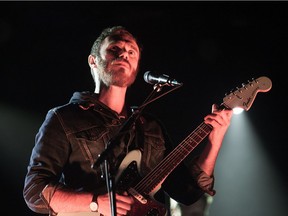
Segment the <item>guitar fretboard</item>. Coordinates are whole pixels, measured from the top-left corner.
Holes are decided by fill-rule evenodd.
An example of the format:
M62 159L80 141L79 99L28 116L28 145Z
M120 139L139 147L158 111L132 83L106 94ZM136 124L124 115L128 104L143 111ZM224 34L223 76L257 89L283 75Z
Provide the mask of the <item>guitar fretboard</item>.
M211 132L212 128L211 126L203 122L175 148L147 175L133 188L140 193L148 194L161 182L180 164L205 137Z

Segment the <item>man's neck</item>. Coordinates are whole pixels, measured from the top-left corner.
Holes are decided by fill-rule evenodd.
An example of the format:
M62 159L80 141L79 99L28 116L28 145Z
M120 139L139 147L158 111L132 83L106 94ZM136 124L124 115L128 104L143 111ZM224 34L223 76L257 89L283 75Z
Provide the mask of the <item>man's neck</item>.
M111 86L107 88L102 88L100 92L99 99L99 100L113 110L120 114L123 109L125 103L125 99L127 88L128 87L123 87Z

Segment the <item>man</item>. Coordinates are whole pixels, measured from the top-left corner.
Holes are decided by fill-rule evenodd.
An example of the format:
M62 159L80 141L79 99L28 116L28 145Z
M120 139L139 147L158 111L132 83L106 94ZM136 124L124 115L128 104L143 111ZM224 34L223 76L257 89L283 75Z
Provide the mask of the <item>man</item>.
M38 213L53 215L111 215L113 207L111 200L111 192L108 194L106 181L103 177L103 166L93 167L99 156L106 148L109 142L117 134L123 123L132 114L125 101L127 88L132 85L137 76L141 54L141 49L135 37L123 27L117 26L103 30L93 45L88 60L95 83L95 92L75 92L69 103L49 110L45 119L36 136L36 142L32 152L25 181L23 195L29 208ZM163 181L147 194L138 194L138 190L133 190L133 185L120 190L120 177L116 183L115 200L116 208L114 212L118 215L129 215L136 216L147 215L146 209L150 215L162 215L165 194L182 203L189 205L195 202L205 193L214 195L213 183L214 181L213 172L217 156L225 134L228 128L232 114L232 110L217 110L216 105L213 105L212 112L204 118L204 122L213 127L207 139L207 146L188 168L182 163ZM160 121L150 115L143 112L134 124L123 132L118 142L107 155L110 170L116 173L131 152L136 152L141 158L137 160L138 174L142 177L146 176L172 149L169 137ZM150 211L149 204L153 205Z

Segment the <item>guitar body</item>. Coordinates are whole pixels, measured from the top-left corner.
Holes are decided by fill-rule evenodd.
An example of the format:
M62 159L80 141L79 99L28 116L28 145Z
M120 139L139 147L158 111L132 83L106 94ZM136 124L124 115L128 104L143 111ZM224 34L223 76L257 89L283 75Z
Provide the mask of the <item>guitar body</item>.
M163 204L159 202L154 199L152 194L144 194L140 191L136 191L133 187L142 179L139 173L140 169L141 152L138 150L134 150L129 152L123 160L119 167L118 173L116 176L116 191L127 191L134 199L134 203L129 213L129 216L164 216L167 214L167 210Z

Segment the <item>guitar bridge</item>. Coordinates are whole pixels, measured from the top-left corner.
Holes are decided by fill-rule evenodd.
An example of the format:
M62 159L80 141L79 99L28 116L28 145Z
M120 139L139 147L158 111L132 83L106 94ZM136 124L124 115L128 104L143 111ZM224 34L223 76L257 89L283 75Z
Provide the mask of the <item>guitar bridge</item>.
M147 199L145 198L140 194L133 188L129 188L128 191L132 196L140 202L140 203L145 204L147 203Z

